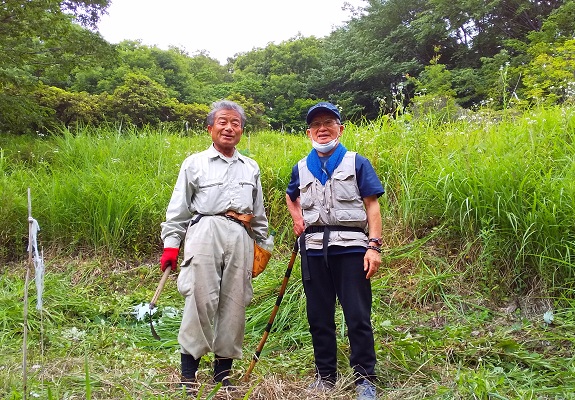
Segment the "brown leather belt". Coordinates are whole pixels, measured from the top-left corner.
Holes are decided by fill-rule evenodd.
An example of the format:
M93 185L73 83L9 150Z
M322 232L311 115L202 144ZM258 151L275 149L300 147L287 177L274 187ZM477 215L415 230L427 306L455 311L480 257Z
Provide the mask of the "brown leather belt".
M230 219L242 224L246 229L251 230L251 226L250 223L254 216L253 214L241 214L236 212L232 210L229 210L222 214Z

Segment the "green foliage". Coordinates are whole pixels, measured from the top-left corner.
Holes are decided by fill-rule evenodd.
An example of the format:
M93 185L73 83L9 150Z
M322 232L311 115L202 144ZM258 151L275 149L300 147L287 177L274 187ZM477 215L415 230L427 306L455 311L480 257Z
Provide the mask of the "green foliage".
M156 125L161 121L169 120L170 115L170 111L166 104L169 99L168 91L159 84L143 74L130 73L125 76L124 84L115 89L111 100L112 108L117 114L118 120L123 120L136 126L141 127L149 124Z
M424 68L424 70L415 81L415 87L416 93L427 94L427 95L453 97L455 96L455 92L452 87L452 81L451 72L447 70L445 65L438 62L441 55L437 55L431 59L430 64Z
M457 104L454 98L431 95L421 95L414 98L409 110L417 118L423 120L427 120L430 126L439 126L445 123L452 122L456 120L463 115L463 110Z
M232 64L235 71L242 71L245 73L253 73L258 76L268 78L274 75L279 76L293 74L301 75L319 67L319 63L318 56L321 51L321 41L314 37L305 38L299 35L278 45L274 44L270 44L264 49L254 49L253 51L237 55Z
M507 50L503 50L491 58L482 58L482 64L480 76L483 78L476 83L480 84L481 89L478 88L478 92L483 100L481 100L481 106L496 109L503 109L507 108L518 100L517 89L521 81L522 74L519 67L511 64L513 59Z
M33 94L34 87L20 81L21 76L16 76L9 79L13 79L17 82L1 84L0 89L0 131L11 134L20 134L26 132L30 132L34 126L41 126L44 115L52 110L46 110L38 107Z
M460 116L461 112L455 101L455 91L452 87L452 75L445 65L438 62L441 55L437 54L431 60L429 65L425 67L423 72L416 78L408 76L406 80L414 85L416 95L412 100L410 110L416 118L429 120L432 124L440 124L454 120Z
M97 125L104 121L104 104L101 100L104 96L91 96L85 92L68 92L59 88L40 85L35 93L38 103L47 110L53 112L52 116L47 114L41 123L37 123L38 129L46 130L50 131L62 126L70 126L77 127L89 125Z
M552 105L575 101L575 40L567 40L563 43L549 48L544 52L535 55L528 67L525 70L524 82L525 86L525 94L536 103L547 105Z
M51 83L56 81L61 82L75 66L88 64L97 57L107 53L109 46L100 36L80 27L72 22L78 22L84 26L94 28L100 16L109 4L109 0L89 0L60 2L55 0L22 2L18 0L8 0L3 2L0 8L0 20L2 24L0 31L0 130L7 132L20 133L31 130L34 124L40 125L46 110L37 105L32 93L36 90L39 76Z
M270 127L277 130L294 131L303 128L302 121L302 112L311 95L310 84L305 77L320 68L321 41L314 37L306 38L297 36L278 45L270 44L264 49L256 49L248 53L238 55L233 62L234 89L245 96L252 97L256 102L264 104L261 113L265 112Z
M187 124L186 129L199 130L205 128L206 124L206 118L210 110L209 106L202 104L183 104L173 100L173 120L178 121L185 121Z
M162 50L154 46L150 47L143 45L138 41L123 41L117 47L120 62L113 70L102 70L103 78L108 84L105 90L111 93L125 80L126 74L133 73L145 75L167 89L170 96L181 102L190 104L195 103L208 104L217 98L220 86L231 79L227 71L215 60L200 54L191 57L180 49L174 47L167 50ZM89 75L91 71L78 71L80 73ZM78 78L86 79L79 74Z
M402 115L411 102L418 115L434 115L433 124L462 114L458 107L506 109L512 106L524 107L534 103L559 104L572 100L572 44L564 41L573 37L573 0L541 2L521 0L511 4L473 0L455 4L444 0L425 1L419 0L366 1L365 7L353 11L351 20L324 38L296 36L283 42L237 54L223 66L203 52L190 55L176 47L163 50L134 40L111 45L91 30L108 4L108 0L59 2L53 1L21 3L9 0L0 12L0 44L0 131L15 133L52 130L55 126L75 124L154 125L169 123L189 130L197 127L202 107L222 98L239 98L251 110L250 125L254 130L273 129L297 133L305 128L300 118L307 105L324 98L343 108L347 120L356 122L385 115ZM65 90L56 96L40 84ZM427 63L441 52L442 62ZM437 106L443 108L437 112L430 110Z
M550 105L573 101L574 95L573 71L574 67L572 59L574 50L573 35L575 31L575 25L571 16L575 10L575 1L567 1L550 14L549 18L544 21L540 30L528 33L528 43L522 50L529 56L528 60L517 67L518 72L524 74L524 86L520 92L529 104L543 104Z

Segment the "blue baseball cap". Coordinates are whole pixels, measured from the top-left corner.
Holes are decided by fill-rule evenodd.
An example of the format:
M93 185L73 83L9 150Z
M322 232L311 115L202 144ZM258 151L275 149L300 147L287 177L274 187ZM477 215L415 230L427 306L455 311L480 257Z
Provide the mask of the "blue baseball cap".
M331 103L327 102L319 102L310 108L307 113L306 121L308 125L310 124L316 114L321 111L326 111L332 113L337 119L341 121L341 116L339 111L337 107Z

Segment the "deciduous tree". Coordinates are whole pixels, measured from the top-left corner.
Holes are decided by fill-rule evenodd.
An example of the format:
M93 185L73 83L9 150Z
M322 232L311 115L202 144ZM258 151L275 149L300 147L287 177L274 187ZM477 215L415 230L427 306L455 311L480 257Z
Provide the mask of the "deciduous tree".
M55 63L66 64L71 68L72 62L77 63L82 60L82 49L90 51L95 43L104 44L103 40L98 41L99 34L79 30L78 25L93 29L109 4L109 0L67 0L63 1L51 0L4 0L0 6L0 131L20 132L28 127L31 120L39 119L42 112L33 99L32 93L40 81L40 77L62 79L62 74L53 68ZM71 50L74 55L73 59L65 55Z

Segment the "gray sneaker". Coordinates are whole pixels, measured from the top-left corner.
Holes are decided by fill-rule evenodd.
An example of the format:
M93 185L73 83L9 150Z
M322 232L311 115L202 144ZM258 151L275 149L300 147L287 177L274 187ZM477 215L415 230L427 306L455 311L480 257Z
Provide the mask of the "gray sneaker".
M333 390L335 386L333 382L319 378L318 377L315 381L308 386L308 390L323 392L328 392Z
M376 388L374 384L369 381L365 379L364 381L356 386L356 392L358 395L357 400L375 400L376 398Z

